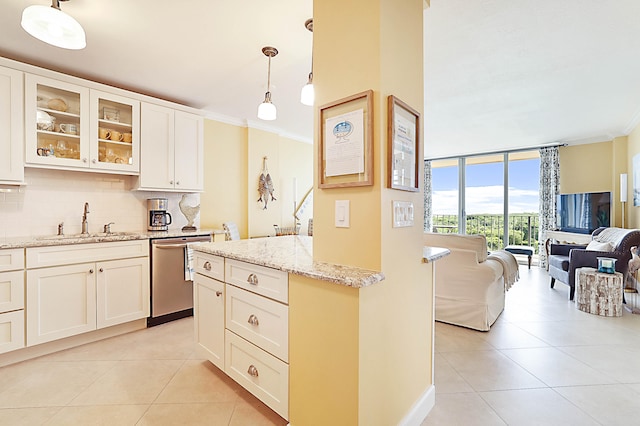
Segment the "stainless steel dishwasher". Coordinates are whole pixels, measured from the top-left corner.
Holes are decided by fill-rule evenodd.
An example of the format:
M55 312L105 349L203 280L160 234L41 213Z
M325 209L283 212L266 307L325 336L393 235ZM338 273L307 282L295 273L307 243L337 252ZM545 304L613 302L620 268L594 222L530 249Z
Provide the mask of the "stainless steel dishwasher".
M150 316L147 320L147 326L149 327L193 315L193 281L185 279L186 266L186 250L187 244L195 242L211 242L211 235L151 239L151 303Z

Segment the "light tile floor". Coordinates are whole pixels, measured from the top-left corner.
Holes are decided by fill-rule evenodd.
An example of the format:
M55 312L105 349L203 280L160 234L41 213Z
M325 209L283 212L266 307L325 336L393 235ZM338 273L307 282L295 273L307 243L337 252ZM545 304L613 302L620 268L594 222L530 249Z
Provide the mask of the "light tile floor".
M530 271L521 264L520 279L507 293L505 310L488 332L481 332L436 322L435 364L436 405L422 425L623 425L640 424L640 316L624 311L622 317L614 318L597 316L579 311L568 299L568 286L558 282L553 290L549 288L549 277L545 271L534 266Z
M622 318L607 318L580 312L568 298L568 287L560 283L551 291L546 271L534 267L530 270L520 265L521 279L507 292L506 309L489 332L480 332L436 322L435 367L436 405L422 425L638 425L640 412L640 316L625 312ZM0 425L265 425L287 425L285 421L209 363L194 355L192 317L57 353L0 369Z
M5 367L0 368L0 425L106 425L110 426L151 425L287 425L284 420L208 362L197 358L194 353L193 334L193 318L187 318Z

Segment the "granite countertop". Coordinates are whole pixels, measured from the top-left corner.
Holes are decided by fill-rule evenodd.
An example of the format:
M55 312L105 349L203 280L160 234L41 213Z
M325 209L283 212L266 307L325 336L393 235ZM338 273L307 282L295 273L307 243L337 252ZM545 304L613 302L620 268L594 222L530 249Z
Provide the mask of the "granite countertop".
M274 237L249 239L234 241L189 244L194 250L272 268L307 277L356 288L366 287L377 283L385 279L383 272L362 269L355 267L316 261L313 260L312 251L312 237L306 236L280 236Z
M178 229L177 230L161 231L138 231L114 232L109 234L101 233L91 233L87 236L83 236L78 234L59 236L55 235L41 236L34 236L16 237L0 239L0 249L38 247L77 244L122 241L138 240L175 237L210 235L214 232L211 230L203 229L191 232L184 232Z
M433 262L442 258L450 254L450 250L446 248L436 247L425 246L423 249L423 262L428 263Z

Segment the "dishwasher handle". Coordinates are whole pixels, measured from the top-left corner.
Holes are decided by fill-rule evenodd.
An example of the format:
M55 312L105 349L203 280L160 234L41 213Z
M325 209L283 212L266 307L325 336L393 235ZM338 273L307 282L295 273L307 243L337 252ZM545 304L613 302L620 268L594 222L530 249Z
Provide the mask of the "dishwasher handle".
M184 243L180 243L182 244L154 244L153 248L164 249L180 248L184 248L188 245Z

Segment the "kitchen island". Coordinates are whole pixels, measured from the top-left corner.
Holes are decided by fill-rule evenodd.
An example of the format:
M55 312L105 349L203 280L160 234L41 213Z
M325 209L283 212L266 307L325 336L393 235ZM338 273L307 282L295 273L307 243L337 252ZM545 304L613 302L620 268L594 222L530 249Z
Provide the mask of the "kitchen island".
M362 323L361 312L385 301L369 290L386 285L383 272L322 262L313 261L312 236L283 236L216 243L198 243L190 245L194 251L194 298L195 336L200 354L222 370L292 424L358 424L359 401L362 382L376 379L364 374L359 366L368 362L367 351L387 351L390 343L371 335L371 325ZM433 303L431 288L432 263L447 254L446 249L428 248L416 256L415 261L430 264L425 270L424 282L410 284L423 288L425 313L429 312ZM416 336L416 346L428 344ZM391 322L387 327L400 327ZM391 371L379 371L384 376ZM414 318L422 318L425 314L421 313Z

